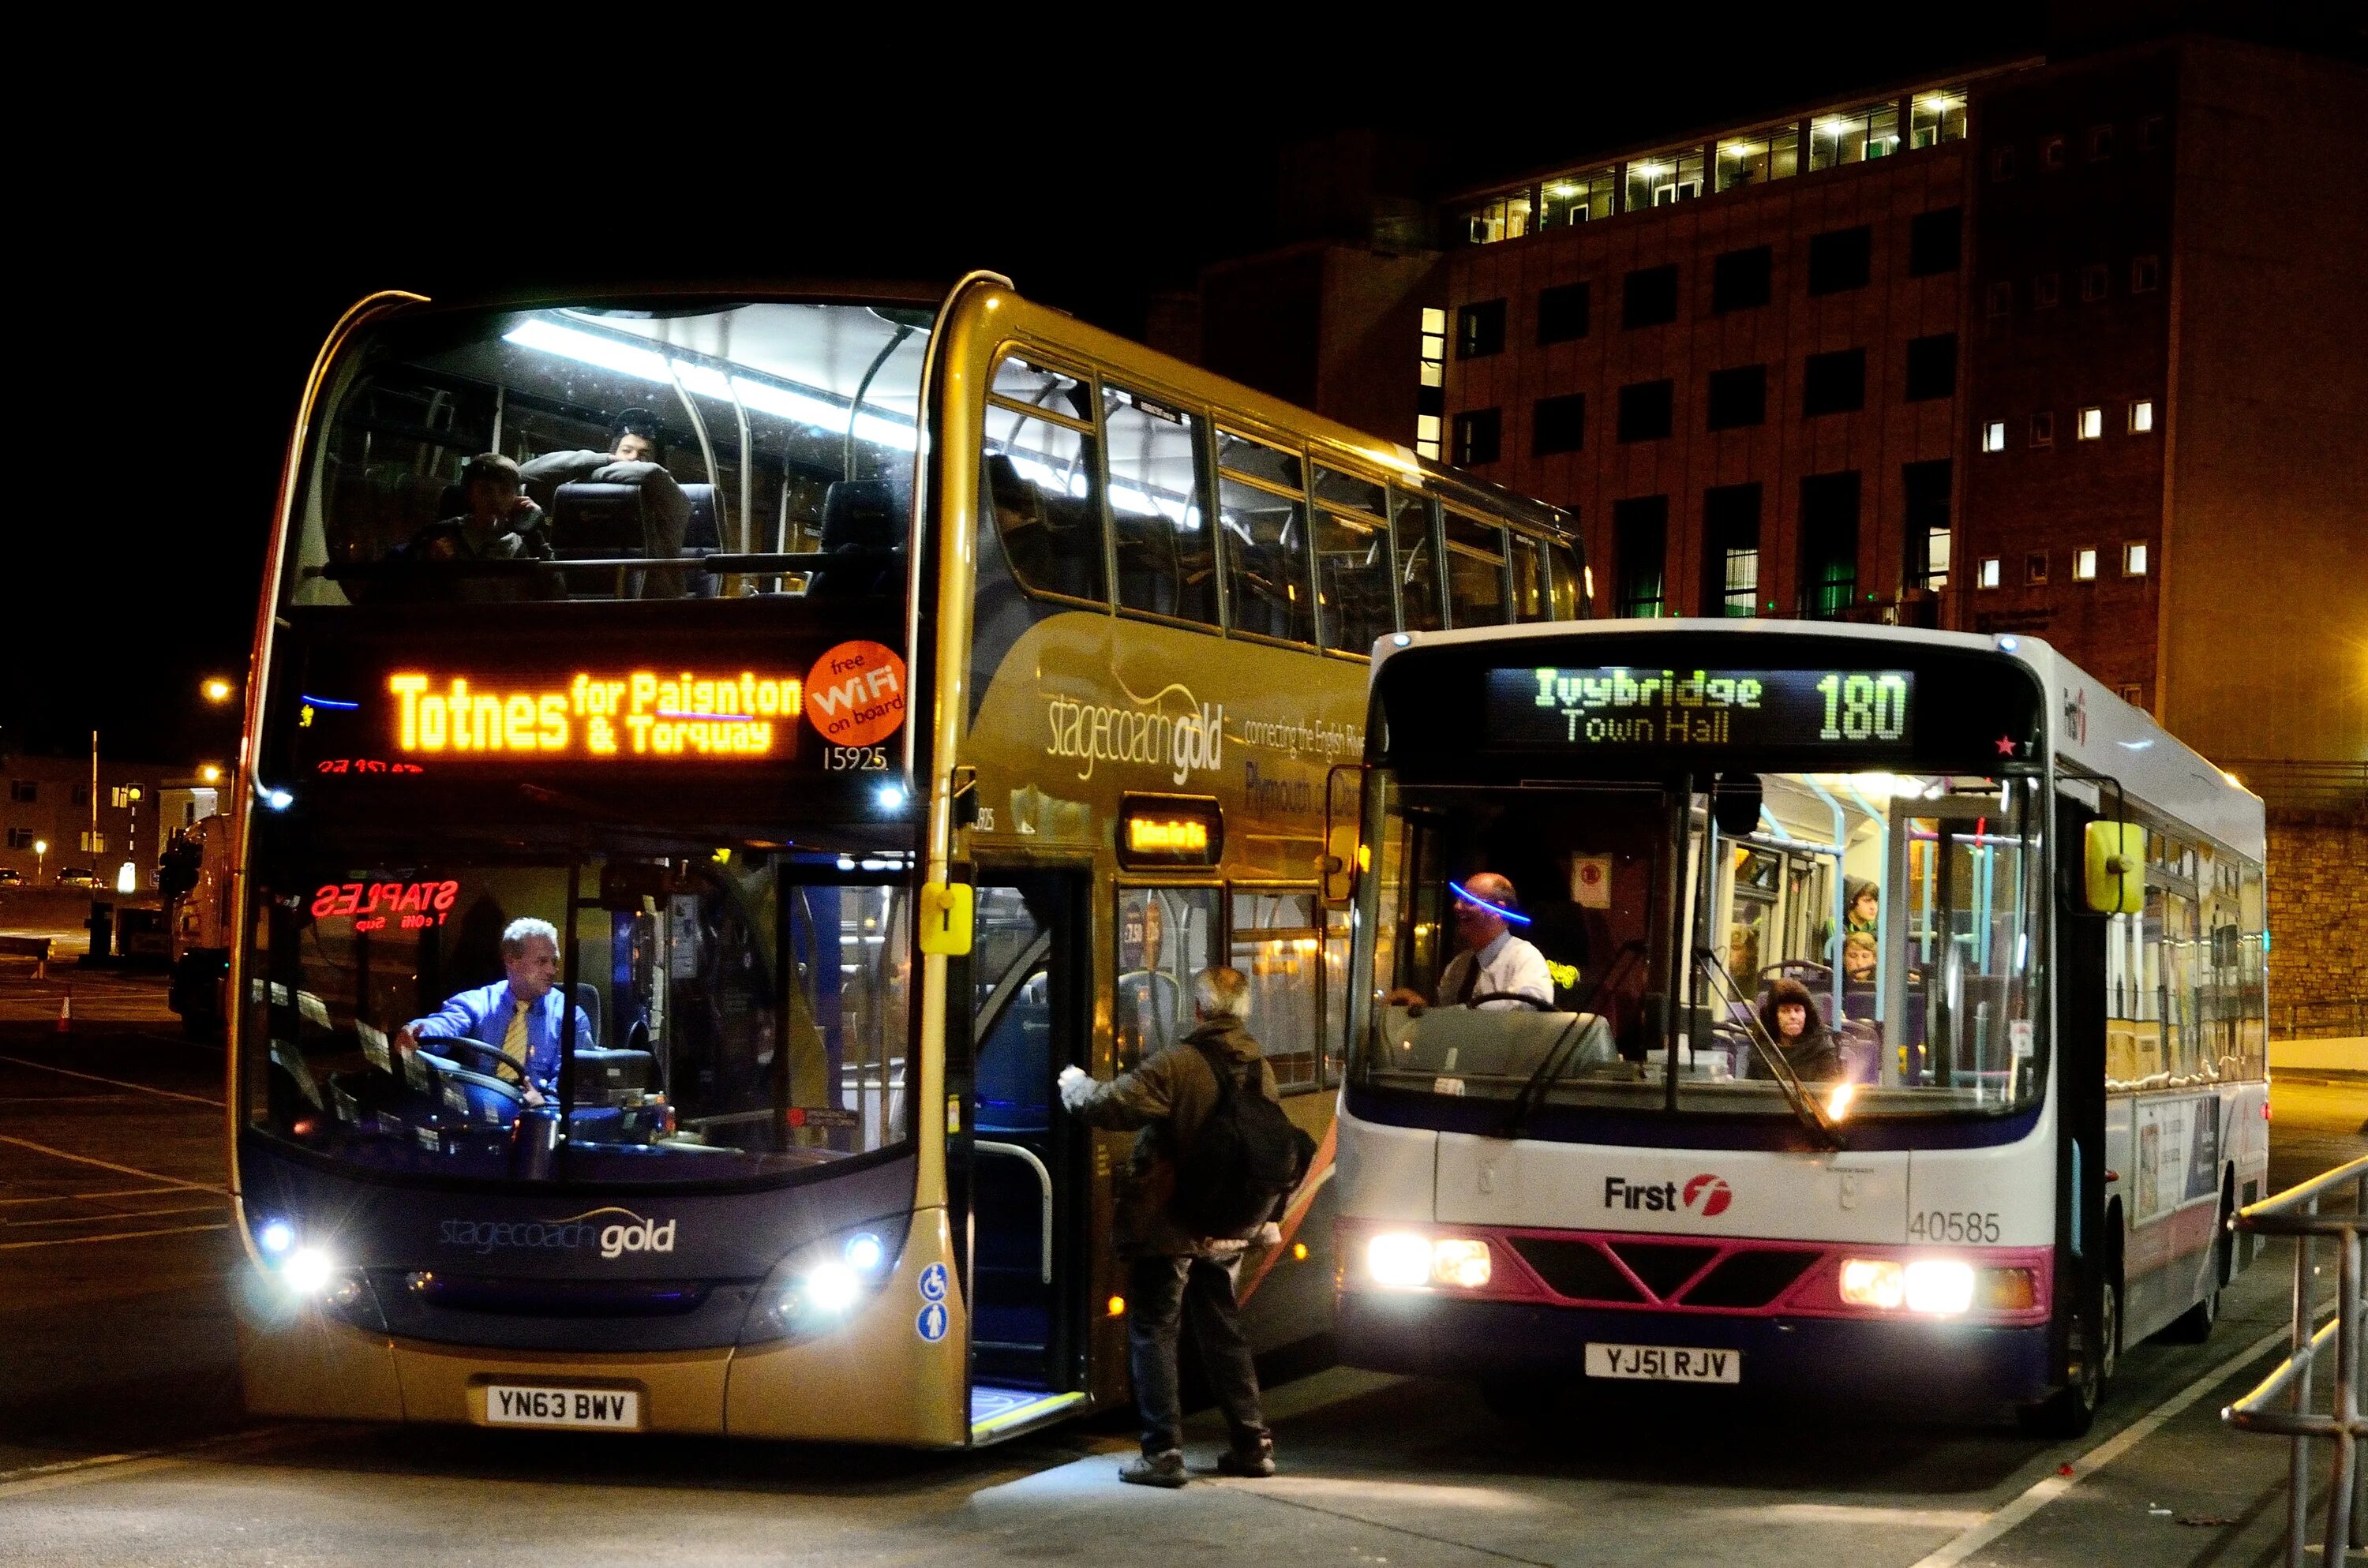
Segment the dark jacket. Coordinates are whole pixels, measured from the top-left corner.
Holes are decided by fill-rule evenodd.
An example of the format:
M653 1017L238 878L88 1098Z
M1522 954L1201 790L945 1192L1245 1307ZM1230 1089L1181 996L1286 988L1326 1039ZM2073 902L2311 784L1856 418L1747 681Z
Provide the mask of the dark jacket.
M1233 1066L1240 1093L1248 1069L1255 1068L1262 1094L1279 1099L1278 1084L1257 1042L1236 1017L1221 1017L1201 1022L1178 1042L1113 1081L1093 1084L1090 1096L1070 1106L1073 1113L1090 1125L1116 1131L1139 1130L1130 1164L1119 1188L1114 1236L1121 1255L1158 1256L1211 1256L1240 1251L1240 1239L1188 1237L1167 1213L1176 1181L1176 1151L1189 1145L1219 1101L1220 1086L1201 1047L1206 1046Z

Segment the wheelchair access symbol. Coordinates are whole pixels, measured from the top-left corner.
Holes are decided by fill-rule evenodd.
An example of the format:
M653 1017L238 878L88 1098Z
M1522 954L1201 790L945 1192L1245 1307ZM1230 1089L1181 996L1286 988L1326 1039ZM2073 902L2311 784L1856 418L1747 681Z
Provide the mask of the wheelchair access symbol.
M916 1316L915 1325L917 1335L926 1342L936 1343L943 1338L948 1329L948 1310L942 1302L933 1301L923 1306Z
M917 1282L918 1292L925 1301L940 1302L945 1299L948 1288L948 1273L945 1264L931 1264L920 1273ZM925 1337L935 1338L934 1335L925 1335Z

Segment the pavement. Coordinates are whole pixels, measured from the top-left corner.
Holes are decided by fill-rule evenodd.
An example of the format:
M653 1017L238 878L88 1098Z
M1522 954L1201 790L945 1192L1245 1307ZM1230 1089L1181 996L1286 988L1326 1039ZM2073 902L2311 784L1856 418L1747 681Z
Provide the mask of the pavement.
M1640 1398L1589 1403L1554 1440L1508 1431L1461 1385L1328 1369L1269 1392L1284 1471L1262 1483L1203 1476L1173 1494L1117 1485L1113 1471L1130 1446L1123 1416L1072 1425L972 1454L923 1454L821 1446L248 1422L237 1406L226 1282L238 1262L221 1191L223 1050L181 1038L155 977L84 974L60 964L41 987L0 968L0 1564L554 1562L601 1564L1287 1562L1395 1565L1497 1563L1867 1568L2234 1568L2276 1561L2283 1509L2284 1445L2224 1430L2217 1412L2276 1360L2292 1265L2274 1250L2237 1279L2207 1346L2132 1346L2098 1427L2081 1441L2046 1442L2001 1426L1872 1422L1842 1411ZM2273 1092L2272 1183L2283 1185L2362 1152L2368 1080L2280 1078ZM1192 1427L1196 1464L1212 1460L1223 1434L1205 1415ZM74 986L74 1032L54 1031L57 995Z

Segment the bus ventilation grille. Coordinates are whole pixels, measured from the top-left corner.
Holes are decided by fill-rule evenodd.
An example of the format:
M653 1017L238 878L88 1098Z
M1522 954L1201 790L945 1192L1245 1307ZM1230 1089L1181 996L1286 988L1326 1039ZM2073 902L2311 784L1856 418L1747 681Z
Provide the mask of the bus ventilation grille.
M1653 1304L1748 1311L1777 1301L1821 1256L1815 1250L1759 1249L1726 1251L1713 1245L1634 1242L1598 1243L1573 1239L1514 1235L1509 1244L1551 1290L1565 1300L1627 1304Z
M1571 1300L1636 1303L1645 1300L1620 1269L1594 1244L1581 1241L1517 1236L1510 1238L1512 1246L1553 1291Z
M1683 1305L1746 1310L1764 1306L1781 1297L1816 1260L1820 1254L1811 1251L1753 1250L1729 1253L1702 1280L1685 1292Z

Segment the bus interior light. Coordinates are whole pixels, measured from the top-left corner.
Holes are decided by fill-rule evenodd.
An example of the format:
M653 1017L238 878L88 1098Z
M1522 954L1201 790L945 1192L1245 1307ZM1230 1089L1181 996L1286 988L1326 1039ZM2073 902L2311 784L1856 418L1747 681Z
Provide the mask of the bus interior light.
M1487 1242L1474 1239L1441 1239L1432 1244L1430 1273L1433 1278L1441 1284L1465 1289L1478 1289L1488 1285L1493 1270Z
M1959 1315L1972 1306L1976 1278L1972 1265L1959 1259L1918 1259L1907 1265L1905 1278L1906 1304L1910 1312L1940 1315Z
M1428 1284L1431 1272L1431 1246L1427 1237L1403 1233L1386 1233L1372 1237L1367 1247L1367 1268L1372 1279L1380 1285L1410 1288Z
M294 1243L294 1230L286 1221L275 1218L265 1222L257 1231L257 1241L263 1251L276 1256L286 1253Z
M1896 1260L1850 1258L1844 1261L1839 1274L1839 1293L1845 1303L1893 1310L1904 1304L1906 1293L1904 1267Z

